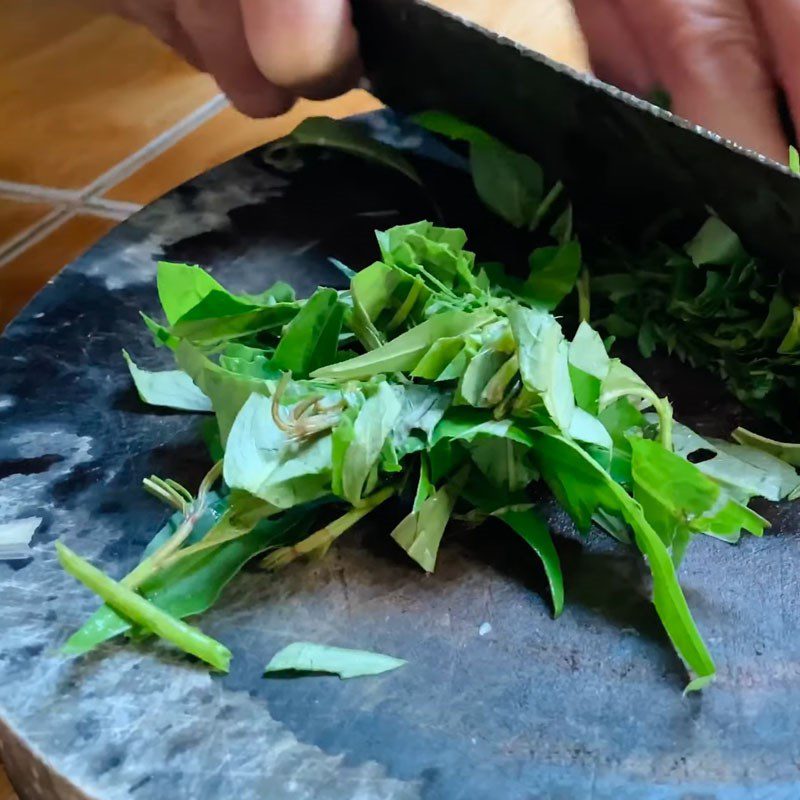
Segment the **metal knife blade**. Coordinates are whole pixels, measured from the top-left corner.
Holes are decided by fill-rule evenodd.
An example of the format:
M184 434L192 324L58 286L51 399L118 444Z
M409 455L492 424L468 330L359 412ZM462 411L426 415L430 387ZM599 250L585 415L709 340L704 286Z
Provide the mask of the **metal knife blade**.
M677 208L702 212L709 207L738 232L746 246L772 264L800 275L800 181L785 167L585 74L581 73L420 0L352 0L369 87L388 106L409 113L435 109L450 112L481 127L513 147L536 158L552 176L564 180L575 203L591 203L595 217L610 228L632 231L653 222L654 215Z

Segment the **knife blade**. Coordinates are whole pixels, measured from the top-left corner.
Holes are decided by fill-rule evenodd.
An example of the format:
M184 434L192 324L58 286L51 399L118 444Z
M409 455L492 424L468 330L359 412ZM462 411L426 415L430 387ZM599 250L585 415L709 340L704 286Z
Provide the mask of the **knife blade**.
M656 215L679 209L700 214L711 210L738 232L746 247L772 265L800 276L800 181L784 166L616 88L442 10L423 0L352 0L369 90L389 106L407 114L428 110L447 111L477 125L514 148L535 157L551 175L564 181L575 204L591 205L593 217L606 227L624 233L652 223Z

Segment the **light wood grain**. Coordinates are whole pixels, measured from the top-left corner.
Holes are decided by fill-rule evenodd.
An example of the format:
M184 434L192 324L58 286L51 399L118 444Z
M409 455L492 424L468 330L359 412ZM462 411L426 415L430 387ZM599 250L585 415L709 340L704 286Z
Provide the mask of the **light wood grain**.
M92 14L74 0L15 0L0 3L0 117L4 126L0 142L0 179L63 188L82 188L218 93L213 80L192 70L142 29L113 17Z
M50 210L49 206L38 203L21 202L0 197L0 247L5 242L41 220Z

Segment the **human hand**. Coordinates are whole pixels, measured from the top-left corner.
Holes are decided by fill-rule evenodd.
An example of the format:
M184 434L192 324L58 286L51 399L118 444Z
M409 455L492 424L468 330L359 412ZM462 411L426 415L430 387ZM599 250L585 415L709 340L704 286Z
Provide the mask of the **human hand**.
M275 116L287 110L298 96L320 99L337 95L352 86L358 77L357 35L351 21L349 0L106 0L113 10L130 20L142 24L196 67L211 74L236 108L245 114L255 117Z
M573 0L578 16L588 42L592 64L599 77L645 97L657 87L668 91L675 113L782 162L786 162L788 145L778 113L778 90L783 88L795 124L800 131L800 81L794 75L796 51L800 43L800 3L795 0Z

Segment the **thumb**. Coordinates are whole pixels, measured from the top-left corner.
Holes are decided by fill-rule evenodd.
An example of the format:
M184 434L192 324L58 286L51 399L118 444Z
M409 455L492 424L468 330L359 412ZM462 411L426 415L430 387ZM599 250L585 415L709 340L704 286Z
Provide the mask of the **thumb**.
M357 36L352 20L349 0L240 0L247 41L254 61L264 76L272 83L300 95L317 99L333 96L351 87L357 79L359 70Z

